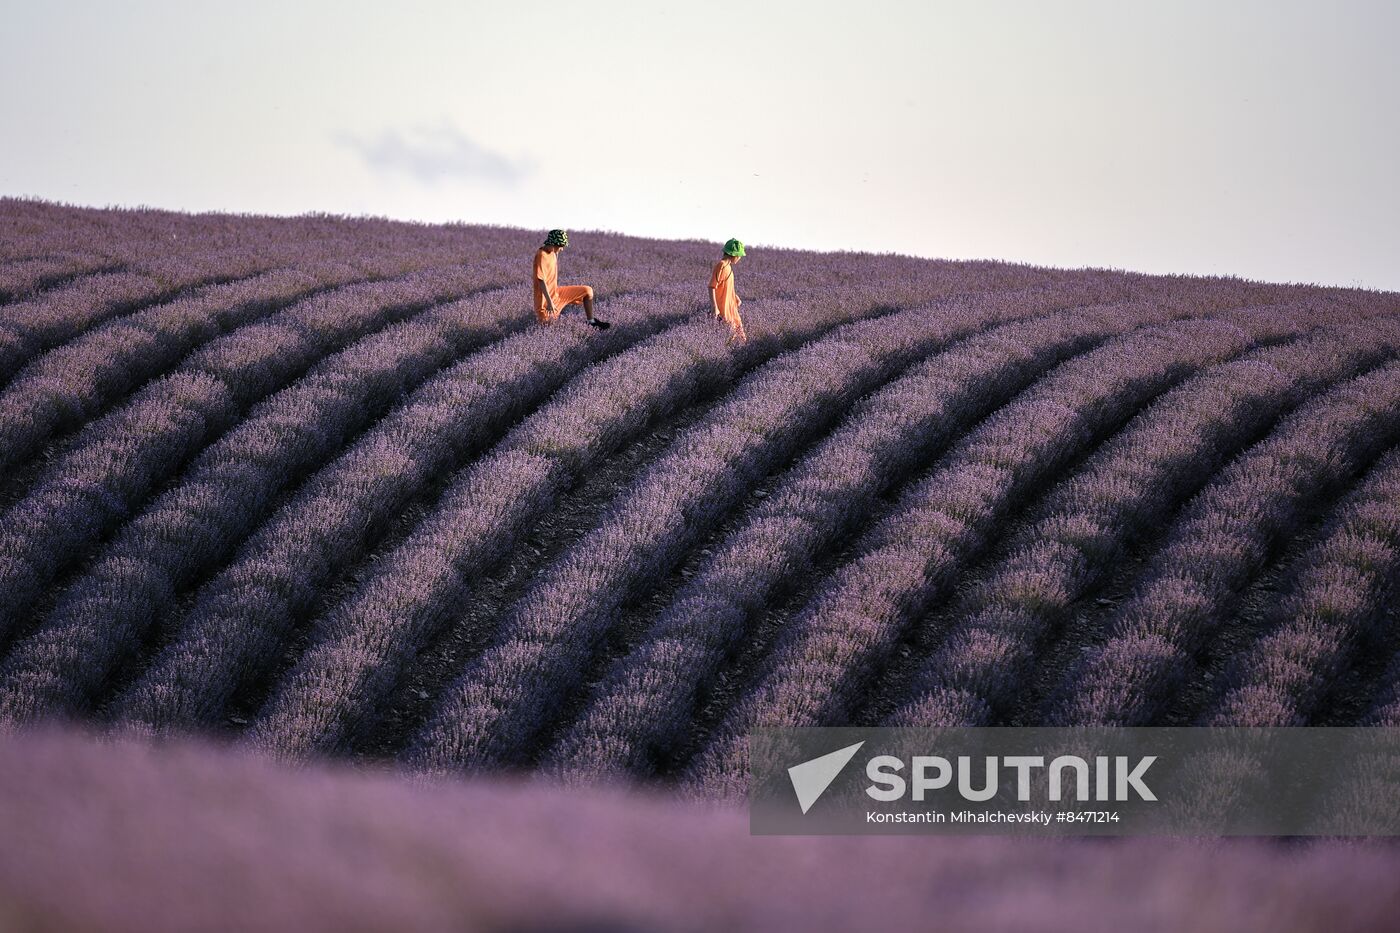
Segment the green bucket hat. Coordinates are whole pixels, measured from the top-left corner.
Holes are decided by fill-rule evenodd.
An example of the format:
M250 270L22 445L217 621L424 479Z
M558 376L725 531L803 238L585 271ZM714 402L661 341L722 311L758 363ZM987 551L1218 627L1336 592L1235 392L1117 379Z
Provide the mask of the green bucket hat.
M724 254L737 257L745 257L745 249L744 245L740 240L732 238L725 243L723 250Z
M544 245L549 246L568 247L568 236L566 231L561 229L550 230Z

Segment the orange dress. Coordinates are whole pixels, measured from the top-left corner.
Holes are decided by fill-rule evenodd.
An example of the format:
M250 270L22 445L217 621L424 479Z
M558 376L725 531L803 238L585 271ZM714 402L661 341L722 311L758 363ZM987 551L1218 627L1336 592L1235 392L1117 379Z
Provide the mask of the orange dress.
M744 328L739 312L741 302L736 291L732 264L724 260L719 260L711 273L710 288L714 293L716 305L722 318L730 327L733 336L744 340Z
M557 286L557 255L540 248L535 254L532 281L535 309L540 323L546 323L557 318L564 308L569 305L583 302L586 297L592 294L592 289L587 286ZM545 296L546 287L553 303L554 315L550 315ZM542 289L541 280L545 283Z

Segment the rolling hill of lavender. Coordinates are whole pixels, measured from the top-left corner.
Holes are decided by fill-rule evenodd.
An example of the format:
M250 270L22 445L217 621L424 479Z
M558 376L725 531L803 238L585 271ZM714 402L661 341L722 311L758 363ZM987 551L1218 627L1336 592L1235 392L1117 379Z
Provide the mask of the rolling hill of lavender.
M541 231L319 216L282 218L79 208L0 198L0 729L11 743L58 724L122 740L67 738L74 760L104 748L139 772L149 738L216 739L247 760L367 762L451 782L527 772L565 787L626 784L729 806L744 795L747 732L774 725L1400 725L1400 295L1359 290L876 255L753 249L737 273L749 343L731 349L705 289L718 244L573 232L560 282L592 284L610 331L591 330L574 308L554 328L535 325L528 276ZM258 792L294 800L296 778L256 773ZM931 875L953 871L953 842L922 848ZM734 921L764 928L766 914L753 904ZM1256 854L1215 869L1259 872ZM608 915L652 929L655 913ZM12 769L0 789L37 779ZM1241 928L1232 901L1220 928Z

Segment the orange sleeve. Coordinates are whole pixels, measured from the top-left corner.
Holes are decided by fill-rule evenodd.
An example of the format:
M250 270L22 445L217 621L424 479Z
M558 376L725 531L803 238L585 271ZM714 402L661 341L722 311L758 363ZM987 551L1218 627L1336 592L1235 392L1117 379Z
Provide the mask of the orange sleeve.
M534 257L533 273L535 281L545 278L544 263L544 255L543 251L537 251Z

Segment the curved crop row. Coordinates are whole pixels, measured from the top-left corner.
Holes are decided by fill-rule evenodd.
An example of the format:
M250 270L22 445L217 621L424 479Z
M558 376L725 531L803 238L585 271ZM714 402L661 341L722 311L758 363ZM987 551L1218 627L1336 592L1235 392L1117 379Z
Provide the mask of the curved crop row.
M240 282L206 287L189 296L92 329L77 340L40 357L15 378L0 395L0 432L8 441L0 451L0 471L33 455L45 441L72 425L84 422L131 388L164 373L199 339L239 325L305 296L319 285L317 277L298 270L277 270Z
M69 254L34 256L6 261L0 268L0 303L7 304L36 297L36 293L46 289L62 286L85 275L120 273L124 267L100 256Z
M39 479L28 495L5 513L0 534L0 588L8 597L0 607L0 645L11 636L18 616L34 603L40 591L104 533L126 516L167 476L235 422L243 406L274 391L323 357L402 318L450 298L475 284L472 274L464 273L422 275L387 283L348 287L301 303L261 323L242 328L204 348L174 373L140 391L131 402L86 428L72 448Z
M669 571L696 539L742 498L742 490L767 474L840 413L847 404L931 352L1004 318L1015 306L993 298L984 303L966 302L954 308L912 311L844 327L829 338L784 357L764 368L675 443L625 494L609 516L571 550L522 598L485 652L467 666L418 744L415 755L435 767L467 767L520 762L527 748L589 671L598 638L612 626L623 602L632 597L645 582Z
M443 497L438 509L406 542L383 560L378 573L318 625L312 644L254 729L254 738L281 751L336 747L392 686L403 664L444 624L452 605L464 597L472 568L486 566L507 549L520 529L539 514L590 465L640 428L783 349L815 337L848 316L838 301L812 307L769 302L764 308L772 337L755 338L735 356L717 341L708 323L689 325L648 342L630 354L588 372L577 389L531 416L489 456L459 477ZM580 404L579 399L597 399L597 404Z
M729 714L708 746L689 767L689 781L725 786L746 771L744 734L755 725L795 726L845 721L905 625L948 588L965 560L989 546L1008 511L1077 455L1126 421L1145 403L1201 366L1228 359L1258 342L1306 328L1306 315L1250 312L1158 326L1113 340L1097 350L1065 364L999 412L960 443L935 470L903 494L893 513L863 537L856 559L836 573L830 585L786 625L758 685Z
M1276 625L1235 664L1235 683L1209 718L1210 724L1224 726L1304 726L1329 687L1363 643L1375 636L1400 578L1400 450L1383 457L1338 511L1322 541L1307 553L1288 593L1271 614Z
M845 533L871 509L879 497L962 432L1052 366L1102 340L1165 313L1154 303L1139 302L1098 308L1074 309L1042 318L1011 323L963 341L930 358L855 407L837 430L793 468L682 588L630 652L617 659L593 691L582 715L547 756L553 767L584 773L646 773L658 750L685 733L698 694L785 580L810 568L818 552Z
M1146 572L1133 597L1115 613L1107 643L1094 649L1067 681L1073 685L1051 716L1057 721L1079 724L1146 725L1167 708L1195 667L1194 658L1220 629L1222 614L1248 579L1264 565L1275 542L1294 528L1304 501L1344 482L1355 468L1394 442L1400 431L1400 365L1398 361L1346 383L1299 409L1264 442L1239 459L1198 496L1172 528L1168 542Z
M26 363L44 350L82 332L103 319L169 294L168 286L149 275L129 272L113 272L84 277L44 294L6 306L0 318L0 387L5 386Z
M217 565L265 517L284 490L306 471L331 457L376 418L385 407L468 350L525 326L528 320L496 290L476 298L440 306L389 327L322 361L300 380L252 408L245 418L199 455L176 484L128 524L85 575L77 580L36 634L18 646L0 670L0 719L26 720L44 713L77 713L122 654L140 646L155 607L135 594L177 592L206 568ZM122 595L120 602L102 596L113 591ZM132 569L142 566L141 586Z
M172 300L187 290L255 277L273 268L267 257L246 249L178 257L165 255L150 258L121 272L81 276L62 286L5 307L0 316L0 388L7 384L20 369L36 356L75 337L103 321L152 304Z
M1274 419L1329 384L1377 364L1400 348L1400 327L1369 326L1326 332L1207 371L1160 399L1071 479L1056 489L1038 520L1026 527L1011 544L1011 557L962 597L951 614L955 621L939 648L924 661L914 679L910 699L890 717L894 725L957 726L990 725L1031 676L1038 646L1075 603L1126 557L1127 550L1149 530L1169 520L1174 510Z

